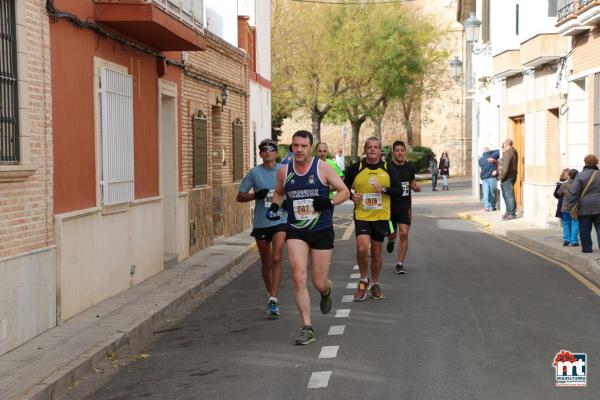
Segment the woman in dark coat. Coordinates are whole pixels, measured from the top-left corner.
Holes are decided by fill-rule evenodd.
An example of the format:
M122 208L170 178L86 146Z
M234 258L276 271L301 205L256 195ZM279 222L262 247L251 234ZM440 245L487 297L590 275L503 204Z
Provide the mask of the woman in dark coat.
M439 165L439 172L442 177L443 181L442 182L442 190L449 190L448 182L449 174L449 170L450 164L449 160L448 153L444 151L441 156L440 158Z
M565 201L567 201L567 209L570 210L577 204L579 204L578 209L579 230L582 252L587 253L592 253L592 240L591 236L592 226L594 226L597 236L598 243L600 243L600 174L598 171L598 157L593 154L587 154L584 159L584 168L575 178L571 191ZM590 185L586 193L582 197L582 194L589 181Z
M563 200L564 196L560 193L560 189L563 183L564 183L568 180L569 168L565 168L561 173L559 180L556 184L555 190L553 196L558 200L557 205L555 216L560 219L562 224L562 211Z

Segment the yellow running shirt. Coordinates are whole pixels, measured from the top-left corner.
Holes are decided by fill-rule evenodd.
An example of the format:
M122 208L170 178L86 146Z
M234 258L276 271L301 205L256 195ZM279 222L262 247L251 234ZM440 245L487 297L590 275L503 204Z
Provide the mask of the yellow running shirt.
M390 198L387 194L381 193L375 193L372 183L376 182L383 187L390 188L390 178L384 162L377 164L368 164L363 161L359 161L349 167L344 180L349 189L354 188L354 191L361 194L363 199L355 208L354 213L355 219L365 221L374 221L389 220L391 216Z

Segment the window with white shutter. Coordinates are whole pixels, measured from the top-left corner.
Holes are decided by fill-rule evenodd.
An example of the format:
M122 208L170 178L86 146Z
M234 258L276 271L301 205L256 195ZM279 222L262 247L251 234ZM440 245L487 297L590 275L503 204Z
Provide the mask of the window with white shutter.
M101 163L101 188L103 205L109 205L128 202L134 200L134 158L133 135L133 83L131 75L106 68L101 68L100 85Z

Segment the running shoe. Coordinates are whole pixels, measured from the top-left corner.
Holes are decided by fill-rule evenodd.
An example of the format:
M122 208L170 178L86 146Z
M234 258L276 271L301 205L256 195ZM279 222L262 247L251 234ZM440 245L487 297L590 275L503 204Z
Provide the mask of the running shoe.
M359 281L358 286L353 299L356 302L360 302L364 301L367 297L367 291L369 286L368 282L364 282L363 280Z
M275 317L280 315L278 304L275 300L269 300L267 305L267 309L266 314L272 317Z
M394 249L395 241L392 241L388 240L386 248L388 253L392 253Z
M313 328L310 326L303 326L302 330L298 337L296 338L295 343L297 345L305 345L310 343L316 341L316 337Z
M372 284L370 288L370 294L372 298L377 299L383 299L386 297L385 296L381 290L379 284Z
M329 289L328 294L324 295L321 295L320 308L322 314L328 314L331 310L333 305L332 286L331 281L329 281Z
M401 263L396 263L395 268L395 272L398 274L405 274L407 273L405 269L404 271L404 265Z

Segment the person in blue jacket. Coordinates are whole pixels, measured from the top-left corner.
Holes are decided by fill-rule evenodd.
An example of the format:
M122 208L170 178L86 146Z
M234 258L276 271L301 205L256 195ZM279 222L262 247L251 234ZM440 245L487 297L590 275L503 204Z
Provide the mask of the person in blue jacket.
M496 211L496 207L497 201L496 197L497 191L497 170L498 160L500 156L499 150L490 150L489 147L484 147L482 156L479 158L480 176L482 182L483 200L485 211Z

